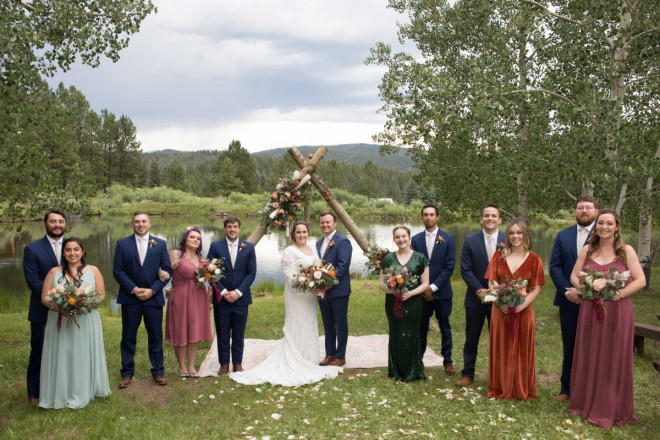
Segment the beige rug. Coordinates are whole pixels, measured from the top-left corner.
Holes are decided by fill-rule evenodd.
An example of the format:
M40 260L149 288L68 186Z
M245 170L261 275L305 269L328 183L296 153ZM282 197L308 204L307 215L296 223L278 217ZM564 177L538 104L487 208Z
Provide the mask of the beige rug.
M387 357L388 335L369 335L367 336L349 336L347 348L345 369L387 367ZM246 370L252 368L266 358L276 347L280 340L245 339L244 353L242 365ZM199 377L217 376L220 365L218 360L217 339L215 338L205 359L199 369ZM424 367L434 367L443 365L443 358L436 353L428 346L423 359ZM324 337L320 336L319 341L320 352L324 354Z

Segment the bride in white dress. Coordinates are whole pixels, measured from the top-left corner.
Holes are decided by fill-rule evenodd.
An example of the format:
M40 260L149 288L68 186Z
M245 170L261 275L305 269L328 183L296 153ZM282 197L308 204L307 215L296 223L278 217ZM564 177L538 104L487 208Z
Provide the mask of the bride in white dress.
M245 371L231 373L229 377L239 383L250 385L269 383L274 385L297 386L317 382L323 379L336 377L343 369L339 367L317 365L320 359L320 348L317 318L318 298L312 293L291 288L292 277L300 272L302 266L307 267L319 259L316 248L307 244L309 229L305 222L296 222L293 227L293 245L286 248L282 253L281 261L285 282L285 321L283 329L284 337L273 352L263 361L253 368Z

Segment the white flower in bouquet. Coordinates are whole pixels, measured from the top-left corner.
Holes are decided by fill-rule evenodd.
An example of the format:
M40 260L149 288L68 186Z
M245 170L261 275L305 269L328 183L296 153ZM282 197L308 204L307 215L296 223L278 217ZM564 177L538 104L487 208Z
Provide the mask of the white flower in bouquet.
M205 282L205 278L204 277L200 277L199 279L198 277L198 281L199 283L203 283Z
M215 274L219 274L221 273L220 269L216 268L214 272Z
M314 272L314 278L317 280L321 279L322 275L322 272L319 270L318 270Z
M307 282L307 281L306 277L302 276L301 276L298 278L298 282L302 284L303 283Z
M494 302L497 300L497 296L489 292L483 298L483 302L486 303Z
M215 272L216 268L216 265L215 265L211 263L211 264L208 265L208 270L212 272Z
M315 282L313 281L309 281L308 286L310 287L308 288L313 288L315 286Z
M607 286L608 282L606 279L602 278L597 278L599 279L594 280L592 286L595 291L600 291Z
M65 291L64 287L62 285L58 284L57 284L55 288L56 291L62 293Z
M294 171L293 176L294 179L299 179L300 177L300 172L301 171L298 170Z

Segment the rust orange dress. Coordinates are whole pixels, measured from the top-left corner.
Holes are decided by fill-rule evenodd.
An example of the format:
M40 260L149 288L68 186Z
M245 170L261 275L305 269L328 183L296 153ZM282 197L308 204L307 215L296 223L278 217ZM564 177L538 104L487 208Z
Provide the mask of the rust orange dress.
M528 400L536 397L535 350L535 320L532 304L516 317L514 336L510 335L504 315L499 308L493 307L491 318L490 333L488 384L489 389L488 396L498 399L515 399ZM545 284L544 270L540 257L531 251L525 260L515 272L512 274L506 261L500 259L501 251L496 251L492 258L484 278L500 283L520 278L527 280L529 291L533 287Z

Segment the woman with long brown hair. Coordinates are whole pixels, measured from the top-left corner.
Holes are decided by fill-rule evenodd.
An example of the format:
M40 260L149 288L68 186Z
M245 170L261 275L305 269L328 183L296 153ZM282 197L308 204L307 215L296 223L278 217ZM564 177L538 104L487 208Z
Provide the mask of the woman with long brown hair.
M611 301L596 299L588 301L579 299L580 308L571 376L571 390L569 414L577 414L588 421L609 430L612 424L620 425L639 422L633 408L633 358L634 318L630 297L645 286L645 277L635 250L623 242L621 234L621 224L618 214L612 210L601 210L596 218L593 233L588 243L580 252L571 276L571 283L577 288L583 288L580 272L601 271L605 274L614 268L619 275L629 271L630 276Z
M496 284L505 284L521 279L528 283L523 292L525 302L515 307L515 311L510 311L506 305L494 306L491 313L489 366L488 375L488 397L500 399L515 399L528 400L536 397L535 352L535 318L532 304L540 294L541 286L545 284L544 270L540 257L531 251L531 239L527 225L522 219L513 219L507 224L505 249L495 251L485 275L489 282L489 289L496 290Z

